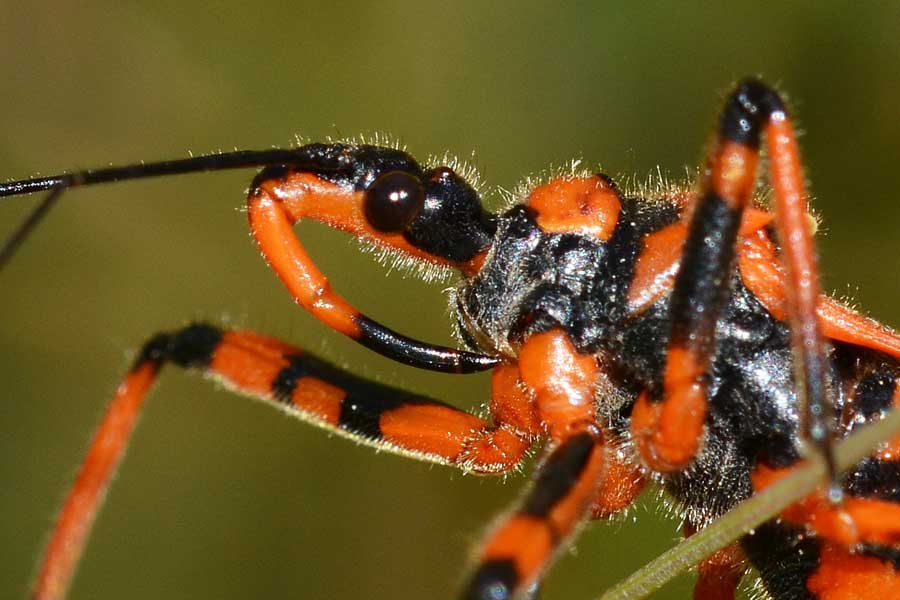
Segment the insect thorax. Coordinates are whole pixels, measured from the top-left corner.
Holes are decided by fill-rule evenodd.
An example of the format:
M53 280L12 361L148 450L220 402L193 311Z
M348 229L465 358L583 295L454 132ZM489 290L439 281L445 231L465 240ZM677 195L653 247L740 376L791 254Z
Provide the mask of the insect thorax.
M541 230L531 209L518 205L500 216L496 238L482 268L476 276L463 280L457 288L455 307L462 337L474 349L515 357L521 340L538 332L561 326L581 351L597 354L604 361L608 385L598 387L598 406L608 425L627 434L627 416L637 389L653 390L661 379L669 328L667 296L636 315L627 313L627 295L644 236L677 221L680 216L676 203L626 198L615 230L608 241L570 233L552 234ZM718 324L709 387L713 405L706 445L691 468L668 481L668 486L696 522L705 522L750 495L749 470L758 458L774 464L796 460L799 451L798 422L792 372L789 333L786 325L774 319L734 274L730 299ZM713 485L722 492L711 499L705 492Z
M626 320L626 297L644 235L679 220L678 205L665 201L651 202L638 198L622 199L622 206L616 227L608 240L572 233L546 233L539 227L533 209L520 205L513 207L500 217L496 235L484 265L476 276L462 281L456 291L456 308L460 332L470 347L515 357L520 341L530 335L556 327L563 328L581 352L596 352L606 347L615 335L617 327Z

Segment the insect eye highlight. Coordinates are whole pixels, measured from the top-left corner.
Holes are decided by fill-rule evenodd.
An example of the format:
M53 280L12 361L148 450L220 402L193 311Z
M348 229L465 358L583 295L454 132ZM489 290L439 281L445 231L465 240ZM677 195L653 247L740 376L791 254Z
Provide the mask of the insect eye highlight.
M412 223L424 207L425 199L425 190L421 181L416 177L408 173L400 171L394 171L379 176L366 191L363 206L365 217L372 227L382 232L398 232L403 230Z

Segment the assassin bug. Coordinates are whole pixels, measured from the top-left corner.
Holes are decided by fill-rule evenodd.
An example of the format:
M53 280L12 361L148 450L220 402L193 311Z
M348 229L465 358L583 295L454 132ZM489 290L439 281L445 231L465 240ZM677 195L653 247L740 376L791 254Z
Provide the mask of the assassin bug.
M169 364L198 370L314 424L374 446L478 473L504 473L517 465L536 441L547 448L529 491L486 536L462 595L473 600L529 596L553 557L582 522L623 511L650 479L661 483L682 507L689 534L792 471L811 445L824 456L836 483L830 492L817 492L701 564L695 596L706 599L731 598L740 579L752 564L772 598L850 599L872 594L900 595L900 463L896 461L897 440L887 443L838 479L831 452L832 440L884 415L900 400L900 337L819 292L799 154L791 123L779 95L756 79L739 84L728 98L696 193L673 193L650 199L623 194L608 176L585 173L559 177L524 194L519 203L498 216L485 211L474 188L448 166L422 167L409 154L392 148L348 143L310 144L293 149L235 153L85 172L0 184L0 196L50 190L37 215L6 248L4 258L66 188L112 181L229 168L260 167L248 196L248 223L261 251L296 301L331 328L392 359L420 368L459 374L492 369L491 420L482 419L440 402L361 379L274 338L197 323L149 338L114 396L49 542L34 590L36 599L63 597L106 486L120 458L141 405L161 366ZM465 350L435 346L400 335L359 312L332 289L290 229L301 218L311 218L425 262L461 271L452 304ZM753 204L762 139L768 151L774 214Z

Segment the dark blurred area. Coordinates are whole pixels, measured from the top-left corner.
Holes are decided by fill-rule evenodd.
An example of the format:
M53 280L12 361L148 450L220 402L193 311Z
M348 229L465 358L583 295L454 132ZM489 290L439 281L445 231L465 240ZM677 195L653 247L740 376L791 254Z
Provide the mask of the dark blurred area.
M493 3L347 2L327 8L321 2L162 2L7 3L0 12L0 177L9 178L222 150L289 145L295 141L380 132L398 136L418 158L449 152L476 164L489 185L510 189L521 179L578 157L616 177L646 178L657 169L677 181L697 165L723 95L740 76L760 74L788 94L802 130L805 164L825 232L820 238L825 285L889 324L900 325L897 222L900 211L900 4L820 2L812 13L804 4L702 3ZM360 448L172 369L159 382L96 526L71 594L71 599L325 598L452 598L475 540L527 481L523 475L487 480ZM488 398L488 379L421 373L373 355L329 330L295 307L251 244L241 207L252 172L230 172L84 189L69 193L0 278L0 598L24 598L38 556L92 430L135 349L151 334L200 318L279 335L356 372L479 411ZM335 287L375 318L422 339L451 344L443 286L392 276L340 234L302 223L298 231ZM552 570L545 587L546 599L590 599L671 545L681 534L651 493L622 522L592 524ZM13 229L37 198L0 201L0 238ZM654 598L683 598L689 593L692 578L684 576Z

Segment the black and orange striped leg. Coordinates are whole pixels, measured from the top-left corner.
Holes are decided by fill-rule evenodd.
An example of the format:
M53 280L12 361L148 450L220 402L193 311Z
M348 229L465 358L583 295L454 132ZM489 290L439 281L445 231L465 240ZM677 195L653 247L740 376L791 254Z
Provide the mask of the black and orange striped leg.
M502 523L491 532L480 553L478 567L471 578L464 595L465 600L502 600L518 597L532 588L556 551L579 523L587 518L591 502L602 474L604 453L601 434L586 431L572 436L553 450L538 471L532 487L521 501L519 507L504 518Z
M594 427L587 427L585 432L573 436L554 449L540 468L532 486L518 506L499 528L493 531L486 546L482 550L479 566L469 585L466 598L488 599L507 598L518 590L524 600L538 597L539 575L553 554L579 522L588 518L606 519L628 508L646 485L639 468L624 452L617 451L612 435L608 431L600 436Z
M792 568L802 576L802 589L818 600L851 600L880 597L900 597L900 492L896 484L900 463L900 436L879 446L873 455L865 458L848 471L842 483L845 497L836 504L825 490L818 490L779 514L779 525L768 524L763 534L787 541L792 553L798 542L789 540L806 538L805 558ZM847 376L853 383L843 417L844 424L850 429L859 424L875 422L900 406L900 380L895 367L881 363L878 359L856 357L850 367L856 371ZM760 462L751 474L754 491L759 491L792 473L794 465L776 470ZM756 552L754 563L770 561L774 578L795 579L780 572L779 562L758 554L770 554L770 541L744 540L749 552Z
M440 402L356 377L285 343L252 332L226 331L210 325L195 324L170 334L160 334L148 342L118 389L93 439L86 458L62 510L46 550L33 593L37 600L56 600L63 598L106 490L124 451L144 400L160 368L166 363L199 370L237 391L271 403L304 420L374 446L424 460L449 465L480 473L498 473L517 466L539 432L529 399L516 387L515 366L505 365L494 374L494 404L512 422L491 425L484 420Z
M783 511L780 516L786 521L795 525L804 526L829 541L851 547L865 543L896 548L900 547L900 492L895 481L900 467L900 436L885 442L870 456L864 459L847 472L844 482L845 497L841 503L833 503L825 491L819 490ZM854 384L850 400L847 404L849 423L872 422L880 419L891 411L900 408L900 379L894 369L876 369L864 372ZM755 468L751 478L755 492L762 490L790 474L795 465L777 469L760 462ZM859 364L865 365L865 361L855 361ZM868 370L863 366L860 371Z
M522 346L519 356L519 370L522 381L533 391L538 412L550 435L551 445L547 457L538 469L532 486L511 512L487 536L478 555L478 564L462 595L468 600L499 600L522 597L531 592L554 555L581 523L589 518L606 466L605 446L602 432L596 423L594 390L597 374L595 357L579 354L563 331L552 330L531 337Z
M900 504L895 500L868 496L856 497L849 492L840 503L833 502L827 492L819 490L779 514L779 519L767 523L743 542L744 548L770 584L786 589L788 584L794 587L778 597L791 598L799 597L820 600L856 600L900 597L900 561L897 556L900 545ZM752 476L754 490L758 491L791 474L793 468L774 470L758 464ZM882 491L894 487L894 474L890 478L873 481Z
M806 215L806 198L795 137L783 103L775 92L757 80L746 80L729 96L720 120L718 134L706 164L699 198L693 209L681 264L668 307L671 326L665 365L659 388L641 393L632 416L632 431L643 459L650 468L666 473L688 465L698 451L707 412L707 373L714 351L715 328L729 294L739 226L754 189L761 134L766 134L778 226L788 278L788 313L791 325L801 400L805 398L806 427L811 438L824 447L830 460L826 411L826 347L819 329L816 308L819 294L813 248Z

